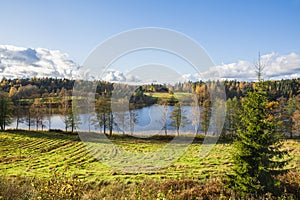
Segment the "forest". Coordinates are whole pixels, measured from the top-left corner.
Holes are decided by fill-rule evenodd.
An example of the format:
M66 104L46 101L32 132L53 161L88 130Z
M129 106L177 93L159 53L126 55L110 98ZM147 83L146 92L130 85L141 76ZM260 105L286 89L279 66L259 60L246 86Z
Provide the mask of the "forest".
M129 86L101 81L96 81L95 102L95 110L98 116L91 124L100 126L98 127L105 133L113 134L114 126L118 126L114 121L115 116L111 109L112 97L117 90L120 95L129 91L135 91L128 97L121 97L127 99L129 103L129 115L130 121L136 122L138 117L135 112L136 109L156 104L164 106L172 106L179 109L174 109L169 117L172 122L170 125L177 129L180 124L178 117L180 115L180 106L193 104L191 95L195 96L197 105L201 107L202 111L199 116L201 125L197 133L207 134L208 129L212 112L212 105L209 87L214 87L221 84L224 88L226 93L226 114L225 121L222 132L223 137L235 135L238 127L240 110L243 99L249 92L254 91L258 83L254 82L227 81L221 83L212 81L202 82L192 82L178 83L174 85L158 84L144 85L128 90ZM14 117L16 121L16 125L15 129L19 129L19 124L25 124L29 130L33 129L37 130L52 129L51 122L47 116L54 114L60 114L64 123L65 131L69 131L74 132L80 122L78 115L81 111L74 111L72 92L74 86L75 80L48 78L34 78L23 79L2 79L0 85L0 94L1 108L0 127L3 131L11 122ZM292 137L299 136L300 124L300 79L286 80L264 81L263 86L273 110L280 118L282 126L282 131L288 137ZM167 123L164 127L167 135ZM86 100L83 97L79 102Z

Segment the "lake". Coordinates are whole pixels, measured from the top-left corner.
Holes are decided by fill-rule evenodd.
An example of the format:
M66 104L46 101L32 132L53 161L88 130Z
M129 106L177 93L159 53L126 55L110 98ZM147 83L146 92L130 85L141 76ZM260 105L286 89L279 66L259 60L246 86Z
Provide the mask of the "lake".
M114 132L130 134L133 132L135 134L165 134L165 130L164 126L166 125L168 134L174 134L176 131L174 126L173 121L170 117L173 110L174 110L174 106L151 105L153 106L144 107L140 109L133 110L136 121L132 122L129 111L121 112L114 112L114 129L113 127ZM182 116L181 118L182 122L179 129L180 132L193 133L200 129L199 120L196 116L196 112L198 117L200 113L200 111L191 106L181 106L181 112ZM79 114L80 122L80 126L76 129L79 131L87 131L100 132L100 128L97 124L96 115L94 114ZM48 115L43 116L43 123L45 126L44 130L49 130L49 123L51 129L58 129L65 130L65 125L63 120L63 116L59 114ZM16 118L14 118L12 123L6 128L10 129L16 129ZM23 129L28 130L28 125L25 123L19 123L19 129ZM33 125L30 130L34 130L37 128ZM41 127L38 128L41 130Z

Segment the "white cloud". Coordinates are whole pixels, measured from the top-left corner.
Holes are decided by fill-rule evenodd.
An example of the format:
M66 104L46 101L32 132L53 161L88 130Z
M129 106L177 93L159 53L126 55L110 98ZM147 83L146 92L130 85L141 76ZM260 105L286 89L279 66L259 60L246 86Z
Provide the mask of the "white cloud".
M98 77L98 79L111 82L119 82L134 83L138 83L142 81L136 76L132 74L128 73L124 73L120 71L114 69L110 69L106 71L105 71L102 75Z
M88 72L82 73L79 69L79 65L69 59L68 60L68 55L57 50L50 50L42 48L30 48L18 47L10 45L0 45L0 77L13 78L21 78L34 76L39 77L75 78L84 76ZM230 79L234 79L242 81L256 81L257 79L256 70L252 61L246 61L242 60L236 62L212 67L208 70L199 74L185 74L178 78L178 80L183 81L189 80L194 81L200 80ZM275 53L261 55L261 60L265 67L262 75L264 79L283 79L300 78L300 55L293 53L286 55L279 55ZM125 73L115 70L108 70L100 79L113 82L124 82L149 83L157 81L162 82L168 78L174 81L177 81L177 75L172 74L160 67L155 70L152 66L151 71L142 70L130 73ZM91 76L95 78L96 73L91 73Z
M102 79L103 80L111 82L124 82L126 79L125 75L122 72L114 70L109 70L107 71L103 74Z
M279 55L275 53L263 55L261 57L261 62L264 66L264 69L262 75L265 80L273 79L276 80L285 79L300 78L300 56L295 53L291 53L287 55ZM198 79L206 80L211 79L211 80L220 79L230 79L228 80L235 79L241 81L256 81L257 79L255 64L254 62L246 61L236 61L238 62L211 67L208 71L203 72L199 74L195 74L188 78L189 80Z
M0 77L13 78L20 78L36 76L37 77L47 77L68 78L72 78L79 65L68 59L68 55L61 52L57 50L50 50L42 48L30 48L18 47L10 45L0 45Z

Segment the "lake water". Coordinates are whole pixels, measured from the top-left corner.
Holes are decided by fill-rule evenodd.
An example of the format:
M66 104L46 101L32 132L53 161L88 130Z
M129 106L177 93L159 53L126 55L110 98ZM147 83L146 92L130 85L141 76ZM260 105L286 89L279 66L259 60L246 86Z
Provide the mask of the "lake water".
M125 133L129 134L133 132L135 135L136 133L143 134L165 134L164 126L167 125L168 133L175 133L176 131L172 122L173 121L170 116L174 108L173 106L151 105L153 106L146 107L139 109L133 110L137 120L133 123L130 119L130 115L129 111L123 112L114 112L114 132ZM199 116L199 110L195 110L195 108L190 106L181 106L181 112L184 117L181 118L183 122L179 129L180 132L195 133L197 129L200 130L199 124L199 120L195 115ZM100 132L100 128L98 125L95 114L80 114L80 124L77 130L80 131L91 131ZM49 130L49 120L50 122L50 129L58 129L65 130L65 125L63 121L63 117L58 114L53 114L51 115L45 115L44 120L45 130ZM28 125L24 123L19 123L19 129L23 129L28 130ZM16 129L16 119L14 119L12 124L6 128L12 129ZM35 130L36 126L32 126L30 130Z

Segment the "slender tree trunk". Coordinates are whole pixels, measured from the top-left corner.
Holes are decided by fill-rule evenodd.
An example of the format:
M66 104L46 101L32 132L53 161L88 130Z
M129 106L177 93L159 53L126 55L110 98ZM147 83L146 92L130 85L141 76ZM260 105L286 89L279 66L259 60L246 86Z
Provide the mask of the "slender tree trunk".
M31 119L30 112L29 110L28 117L28 126L30 132L31 124Z
M75 116L72 116L72 118L71 122L72 122L71 127L71 131L73 134L74 130L74 118L73 117Z
M36 121L36 129L38 132L38 125L39 121L37 119Z
M113 125L113 115L114 114L110 113L110 121L109 119L110 123L109 128L110 133L110 137L112 135Z
M106 133L106 114L104 114L103 117L103 123L104 121L103 125L103 130L105 135Z
M50 131L51 127L52 123L51 125L52 110L52 98L49 106L49 118L48 119L49 125L48 129L49 128Z
M17 109L17 113L16 126L16 130L18 130L19 124L20 116L19 112L20 114L20 108L19 99L18 101Z
M290 124L290 138L293 138L293 122L291 118L288 120L290 121L289 126Z
M18 130L19 124L19 114L17 114L16 125L16 130Z

